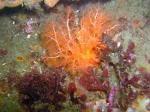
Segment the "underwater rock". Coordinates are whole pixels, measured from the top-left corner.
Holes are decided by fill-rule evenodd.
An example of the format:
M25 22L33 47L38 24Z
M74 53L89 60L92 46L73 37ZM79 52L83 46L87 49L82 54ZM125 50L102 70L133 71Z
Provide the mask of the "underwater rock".
M137 111L135 112L149 112L148 106L150 102L150 99L145 96L139 95L136 100L132 103L132 107Z
M24 2L21 0L6 0L4 1L5 7L10 7L11 8L16 7L22 4Z
M60 1L58 0L44 0L44 3L51 8L52 7L53 7Z
M5 6L4 2L1 0L0 1L0 9L3 9Z
M23 0L24 5L28 8L31 9L40 7L39 3L43 0Z
M0 1L0 9L3 9L5 7L13 8L18 6L22 4L23 4L28 8L30 9L35 8L39 8L40 6L40 2L42 2L43 0L4 0L5 1L1 0ZM44 2L47 6L51 8L55 6L59 1L60 0L44 0L44 1Z

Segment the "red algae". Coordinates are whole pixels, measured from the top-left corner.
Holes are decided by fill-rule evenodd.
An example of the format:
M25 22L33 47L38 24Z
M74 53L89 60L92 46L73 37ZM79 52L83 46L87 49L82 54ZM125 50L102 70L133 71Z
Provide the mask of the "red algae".
M71 82L72 83L69 83L68 87L68 91L69 93L73 93L77 91L77 88L75 83Z
M140 89L141 93L145 95L149 98L150 98L150 86L149 88L150 80L150 72L148 72L145 68L141 67L140 66L139 71L141 76L140 79Z
M112 87L109 94L108 100L109 104L108 108L108 112L112 112L112 110L114 99L116 95L116 88L117 87L113 86Z
M87 100L87 96L85 94L81 94L79 97L80 100L84 102L85 101Z
M134 42L131 41L129 44L127 49L125 53L124 54L124 59L125 63L130 65L135 63L136 62L135 49L134 51L135 47L135 46Z
M56 69L54 70L48 70L44 71L41 75L40 73L35 71L27 73L22 77L19 80L16 84L16 87L20 95L21 103L26 106L27 106L30 111L32 111L32 108L31 108L35 102L40 101L42 103L46 103L54 105L56 109L60 107L59 104L60 103L65 101L66 97L65 98L65 93L62 86L63 86L64 79L66 74L60 69Z
M100 82L94 74L91 74L87 73L89 74L84 74L80 77L79 81L80 83L86 90L91 91L102 91L108 89L108 85L103 83L104 82Z
M105 32L110 32L114 27L114 25L110 17L98 8L92 8L86 12L82 16L80 21L80 25L79 27L75 27L72 23L73 23L73 13L72 13L70 8L67 8L66 11L67 12L66 17L60 17L60 23L58 20L57 24L55 21L50 22L46 24L44 30L41 34L41 38L43 45L43 46L46 50L47 51L44 59L45 63L50 67L57 67L61 66L65 67L68 71L76 71L80 70L85 69L89 66L93 67L97 67L100 63L104 54L103 50L104 51L106 52L107 48L106 44L102 42L102 34Z
M0 57L2 57L8 54L8 51L4 49L0 48Z

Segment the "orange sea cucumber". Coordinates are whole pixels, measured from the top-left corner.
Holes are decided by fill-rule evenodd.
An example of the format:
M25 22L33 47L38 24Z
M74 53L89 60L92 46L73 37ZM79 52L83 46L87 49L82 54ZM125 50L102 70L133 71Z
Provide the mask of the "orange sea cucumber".
M72 20L70 9L67 9L67 12L69 12L65 18L61 17L61 22L56 21L58 22L53 21L46 24L44 29L42 33L41 34L41 38L43 45L43 46L46 50L45 62L48 66L53 67L57 67L62 66L66 68L67 70L72 71L76 71L84 69L88 67L88 66L97 67L100 62L101 57L102 58L104 49L105 50L107 50L107 46L102 42L102 35L103 33L108 31L109 30L113 27L113 23L109 16L108 16L98 8L94 8L89 10L82 15L80 22L80 26L76 27L71 24Z

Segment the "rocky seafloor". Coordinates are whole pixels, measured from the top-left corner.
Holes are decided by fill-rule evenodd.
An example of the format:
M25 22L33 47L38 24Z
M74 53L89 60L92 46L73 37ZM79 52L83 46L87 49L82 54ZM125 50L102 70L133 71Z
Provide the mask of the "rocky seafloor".
M47 0L34 2L34 0L22 0L16 5L8 3L15 1L0 0L0 112L150 112L150 40L150 0L65 0L61 0L51 5L51 2Z

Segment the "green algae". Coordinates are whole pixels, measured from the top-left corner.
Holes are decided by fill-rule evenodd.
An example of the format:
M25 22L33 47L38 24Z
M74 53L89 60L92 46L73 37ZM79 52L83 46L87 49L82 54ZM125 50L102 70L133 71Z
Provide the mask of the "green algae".
M18 99L17 96L17 95L16 91L11 91L13 92L4 95L0 95L0 112L21 112L21 107L17 99Z

